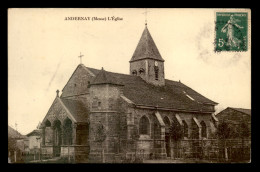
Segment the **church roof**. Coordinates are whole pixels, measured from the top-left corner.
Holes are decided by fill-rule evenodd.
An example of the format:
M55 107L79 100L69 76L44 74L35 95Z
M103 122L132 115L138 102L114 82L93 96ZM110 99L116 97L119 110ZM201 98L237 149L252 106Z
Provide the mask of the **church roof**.
M120 83L116 78L115 79L111 73L107 72L102 68L102 70L98 72L96 76L91 83L91 85L107 84L120 85L122 85L122 83Z
M147 58L154 59L160 61L164 61L159 52L151 35L148 30L147 26L146 26L143 32L138 44L132 57L130 61L130 62L138 60Z
M113 81L119 83L123 85L123 93L126 98L130 100L136 105L142 105L156 107L156 106L166 108L184 110L190 110L199 111L204 110L205 104L209 104L216 105L217 103L203 96L189 87L180 82L168 80L165 80L165 86L158 87L153 85L146 82L140 77L131 75L115 73L106 71L106 74L113 77ZM96 69L84 67L91 71L94 75L98 75L100 71ZM95 81L95 77L92 82Z
M88 110L86 106L83 102L79 100L73 99L60 98L60 99L65 106L70 112L73 117L74 117L77 122L87 122L87 118L88 114L87 115Z

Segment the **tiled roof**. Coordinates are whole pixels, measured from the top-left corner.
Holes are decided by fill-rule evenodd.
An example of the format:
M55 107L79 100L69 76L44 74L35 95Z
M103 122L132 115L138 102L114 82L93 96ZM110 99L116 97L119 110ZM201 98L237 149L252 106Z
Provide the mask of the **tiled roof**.
M8 126L8 137L15 138L23 138L24 136L14 129L12 127Z
M251 109L235 108L229 107L230 108L237 111L250 115L251 115Z
M96 76L96 77L92 80L91 85L106 84L110 84L121 85L123 84L119 82L118 81L116 78L115 79L111 73L107 72L102 68L102 69Z
M30 137L28 136L41 136L41 129L36 129L26 135L26 136Z
M74 99L70 99L60 98L60 99L66 107L70 112L77 122L87 122L87 118L88 114L87 113L88 111L86 106L82 101Z
M147 27L145 27L145 28L140 39L138 44L132 57L130 61L134 61L146 58L149 58L161 61L164 61L160 54L158 49L157 48L153 39L151 36Z
M114 73L106 71L110 76L112 76L115 81L124 85L123 88L123 93L126 98L130 100L137 105L143 105L157 107L155 106L174 109L186 110L203 111L204 104L209 104L216 105L217 103L203 96L187 86L182 83L174 81L169 80L165 79L165 86L160 87L149 84L142 79L138 76L128 75L124 74ZM100 70L85 67L95 74ZM193 98L194 100L190 99L187 95Z
M99 70L94 68L86 67L85 65L81 64L86 70L90 70L90 72L92 72L95 76L101 71Z

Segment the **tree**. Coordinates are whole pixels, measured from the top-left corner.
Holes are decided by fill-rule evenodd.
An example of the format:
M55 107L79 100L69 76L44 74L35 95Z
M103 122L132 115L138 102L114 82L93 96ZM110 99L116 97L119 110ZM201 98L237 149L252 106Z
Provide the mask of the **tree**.
M18 149L16 144L17 142L15 138L9 137L8 138L8 151L16 151Z
M137 155L137 142L140 136L137 131L136 125L134 129L133 131L134 132L132 132L130 137L131 137L132 142L134 142L134 143L135 149L134 147L135 151L135 157L134 162L138 162Z
M236 126L237 135L241 140L242 138L242 156L243 158L245 154L244 149L244 142L246 137L247 139L250 135L250 131L249 126L246 122L242 121L242 123L241 121L237 127Z
M169 129L170 137L172 137L172 138L177 144L177 148L179 148L179 143L182 138L183 138L184 134L184 130L182 126L177 122L173 122L170 127Z
M250 135L250 131L249 126L246 122L242 121L241 121L237 124L235 124L229 123L225 121L220 121L222 122L218 125L216 135L217 133L217 137L221 140L224 141L225 157L228 158L227 156L226 139L231 139L238 138L242 139L242 158L244 155L244 139L249 137Z
M216 134L218 138L224 140L232 137L235 136L231 134L237 133L233 130L235 129L231 127L231 125L224 121L223 121L221 122L220 122L217 128L217 130Z
M178 141L182 139L184 134L183 128L179 123L175 122L173 123L172 123L169 130L170 134L170 135L173 139L174 141Z
M248 138L250 136L250 132L249 125L245 122L244 121L238 124L240 125L237 126L237 130L238 136L239 137L243 139Z
M10 158L11 159L11 157L10 157L9 156L11 156L11 151L12 152L14 152L18 151L17 142L15 138L9 137L8 138L8 156Z
M220 122L217 128L217 130L216 134L218 138L224 142L224 154L226 161L228 158L228 157L226 145L226 139L228 139L233 138L237 136L236 128L229 123L225 122L227 121L224 121L224 120Z

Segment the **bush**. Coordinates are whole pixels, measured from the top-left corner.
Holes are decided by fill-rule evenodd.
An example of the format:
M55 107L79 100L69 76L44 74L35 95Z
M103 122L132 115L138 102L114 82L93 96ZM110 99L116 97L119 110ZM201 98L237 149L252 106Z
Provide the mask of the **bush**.
M174 139L172 140L178 141L183 138L183 129L181 125L178 123L177 122L173 123L170 127L170 136Z

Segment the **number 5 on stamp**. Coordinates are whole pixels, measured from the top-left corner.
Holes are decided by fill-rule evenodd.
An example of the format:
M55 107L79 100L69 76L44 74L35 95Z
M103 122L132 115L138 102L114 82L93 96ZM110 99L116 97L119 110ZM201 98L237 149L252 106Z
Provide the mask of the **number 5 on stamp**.
M216 15L216 42L215 51L247 51L248 49L248 13L244 12L217 12Z

